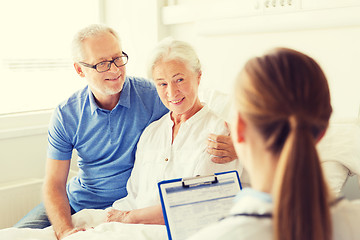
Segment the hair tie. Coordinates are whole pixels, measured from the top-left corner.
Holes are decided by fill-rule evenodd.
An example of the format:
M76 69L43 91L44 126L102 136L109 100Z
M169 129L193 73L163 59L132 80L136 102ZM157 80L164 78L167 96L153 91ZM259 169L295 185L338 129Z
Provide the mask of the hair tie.
M295 129L309 129L309 125L306 120L298 115L293 114L289 116L288 119L290 126L290 128L294 130Z

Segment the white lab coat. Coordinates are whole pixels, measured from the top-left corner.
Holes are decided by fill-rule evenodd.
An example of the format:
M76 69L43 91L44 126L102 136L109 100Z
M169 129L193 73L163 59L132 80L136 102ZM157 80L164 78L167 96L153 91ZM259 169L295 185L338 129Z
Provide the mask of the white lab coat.
M199 232L188 239L189 240L207 239L208 240L216 239L227 240L255 240L272 239L273 234L271 214L272 212L272 201L270 195L262 192L259 192L250 188L245 188L236 198L236 202L229 214L228 217L201 230ZM359 225L360 219L360 200L350 202L350 201L343 199L333 204L331 209L333 225L333 240L353 240L360 239L360 229ZM240 216L236 214L241 214Z

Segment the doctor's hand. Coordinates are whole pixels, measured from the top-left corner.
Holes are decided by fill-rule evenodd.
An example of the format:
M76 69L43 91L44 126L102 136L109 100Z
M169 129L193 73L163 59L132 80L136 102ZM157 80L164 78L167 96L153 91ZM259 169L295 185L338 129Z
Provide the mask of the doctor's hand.
M207 142L208 146L207 151L209 154L213 155L212 160L215 163L227 163L232 161L238 158L231 138L230 135L219 135L211 134L208 136L208 140ZM228 125L225 122L226 126Z

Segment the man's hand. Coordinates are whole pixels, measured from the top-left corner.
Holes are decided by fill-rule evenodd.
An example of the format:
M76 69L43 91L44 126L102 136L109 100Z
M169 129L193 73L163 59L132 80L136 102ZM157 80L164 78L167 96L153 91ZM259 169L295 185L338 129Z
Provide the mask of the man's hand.
M213 162L218 163L227 163L237 159L237 157L232 140L230 136L210 134L208 138L208 143L207 141L208 146L207 151L209 154L213 155L212 160Z
M57 234L57 238L60 240L68 236L80 231L84 231L87 229L83 228L72 228L74 229L70 229L61 233Z

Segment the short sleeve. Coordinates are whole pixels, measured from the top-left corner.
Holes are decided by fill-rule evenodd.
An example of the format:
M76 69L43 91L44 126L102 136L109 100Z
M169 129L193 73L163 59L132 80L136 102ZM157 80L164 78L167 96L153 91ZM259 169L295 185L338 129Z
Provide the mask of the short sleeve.
M66 131L65 126L61 112L60 108L58 106L54 111L51 118L48 129L48 146L47 157L52 159L61 160L67 160L71 159L72 152L73 148L73 145Z

